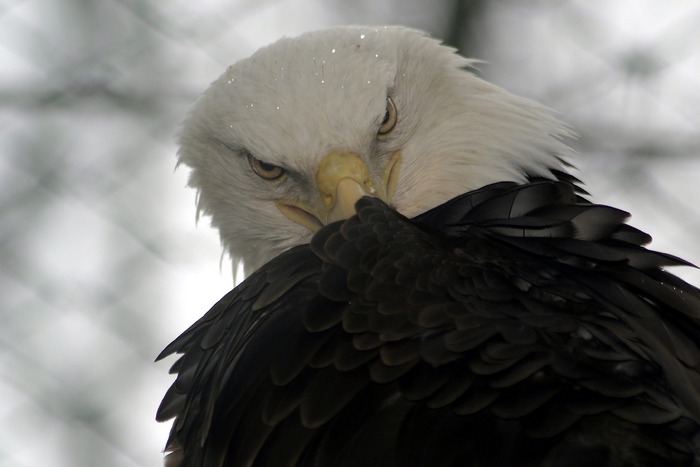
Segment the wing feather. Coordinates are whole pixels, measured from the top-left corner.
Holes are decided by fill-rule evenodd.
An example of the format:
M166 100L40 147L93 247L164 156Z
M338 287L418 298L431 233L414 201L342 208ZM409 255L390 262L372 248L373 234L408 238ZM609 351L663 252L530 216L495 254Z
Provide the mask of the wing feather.
M409 221L377 199L364 198L357 203L357 217L322 228L309 245L292 249L259 270L174 341L159 355L183 354L171 368L178 376L159 407L158 420L176 418L168 445L171 450L182 449L182 465L345 465L501 465L505 466L580 465L584 458L598 465L697 465L700 449L700 292L661 268L686 262L644 248L650 237L624 224L627 212L588 203L573 184L562 178L558 181L535 180L529 184L497 183L463 195Z

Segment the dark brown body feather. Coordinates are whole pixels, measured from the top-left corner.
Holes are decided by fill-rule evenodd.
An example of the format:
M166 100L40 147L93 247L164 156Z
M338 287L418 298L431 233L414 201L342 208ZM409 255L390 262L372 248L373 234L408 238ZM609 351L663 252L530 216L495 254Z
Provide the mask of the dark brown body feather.
M543 181L524 185L502 182L464 195L410 221L375 199L365 198L358 203L358 216L322 229L309 245L297 247L277 257L232 291L158 356L183 353L172 369L179 375L158 409L158 420L175 419L168 447L188 466L700 466L700 291L661 269L683 261L642 248L650 237L624 224L626 212L585 202L567 182Z

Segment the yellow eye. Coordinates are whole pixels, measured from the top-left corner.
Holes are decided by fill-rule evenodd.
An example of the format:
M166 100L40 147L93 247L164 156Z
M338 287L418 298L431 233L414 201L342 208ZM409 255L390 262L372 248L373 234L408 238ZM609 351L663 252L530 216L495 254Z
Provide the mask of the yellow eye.
M397 113L396 108L391 98L387 96L386 112L378 130L378 135L385 135L389 133L395 126L397 121Z
M260 160L253 157L254 156L248 155L251 167L256 174L262 178L266 180L274 180L278 179L284 175L285 173L284 169L280 167Z

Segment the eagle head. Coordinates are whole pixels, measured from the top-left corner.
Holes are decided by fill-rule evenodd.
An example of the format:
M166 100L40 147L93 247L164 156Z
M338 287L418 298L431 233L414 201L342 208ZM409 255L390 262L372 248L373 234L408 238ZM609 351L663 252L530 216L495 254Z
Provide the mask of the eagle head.
M407 217L415 216L460 194L497 181L525 182L529 177L553 178L571 151L564 141L573 132L550 110L530 100L512 94L475 76L472 61L457 55L453 49L419 31L398 27L340 27L280 40L229 67L200 98L185 120L180 138L179 162L191 167L189 184L198 191L198 212L210 216L234 262L242 261L248 274L286 249L309 241L314 232L326 224L353 215L355 201L366 195L379 197Z

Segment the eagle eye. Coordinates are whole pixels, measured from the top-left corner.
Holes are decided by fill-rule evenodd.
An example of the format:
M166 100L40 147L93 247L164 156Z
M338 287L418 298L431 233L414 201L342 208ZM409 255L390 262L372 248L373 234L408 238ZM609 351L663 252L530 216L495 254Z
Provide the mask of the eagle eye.
M396 108L391 98L387 96L386 112L383 119L380 124L378 131L378 135L385 135L389 133L395 126L397 121L397 113Z
M283 176L285 173L284 169L280 167L260 160L256 158L249 154L248 157L251 167L256 174L260 177L266 180L276 180Z

